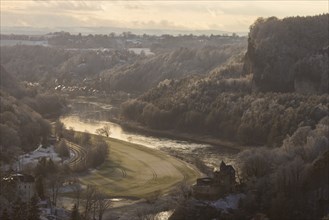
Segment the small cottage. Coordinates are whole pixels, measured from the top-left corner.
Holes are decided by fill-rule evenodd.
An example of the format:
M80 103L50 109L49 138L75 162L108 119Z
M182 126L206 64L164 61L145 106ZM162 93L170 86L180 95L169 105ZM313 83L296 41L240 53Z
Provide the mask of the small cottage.
M214 200L228 193L234 192L237 184L235 178L235 170L231 165L227 165L222 161L220 165L220 170L213 173L213 177L211 177L201 178L197 179L197 183L192 187L192 192L194 197L198 199Z

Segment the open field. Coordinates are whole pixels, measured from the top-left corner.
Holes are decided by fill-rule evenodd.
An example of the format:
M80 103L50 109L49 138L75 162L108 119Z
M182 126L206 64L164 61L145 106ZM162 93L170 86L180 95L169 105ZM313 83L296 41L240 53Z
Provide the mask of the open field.
M91 184L96 186L105 193L112 197L118 197L122 196L127 197L133 197L144 198L151 195L155 192L166 193L182 181L192 184L197 178L201 176L200 172L195 168L187 163L167 155L163 152L127 142L122 141L110 138L106 140L110 143L110 153L109 157L101 167L83 176L80 176L80 179L83 184Z

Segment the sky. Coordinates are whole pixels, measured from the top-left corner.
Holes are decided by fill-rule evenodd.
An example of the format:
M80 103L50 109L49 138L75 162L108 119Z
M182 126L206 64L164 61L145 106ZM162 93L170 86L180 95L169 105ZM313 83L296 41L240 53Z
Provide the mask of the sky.
M218 30L230 32L248 32L250 25L259 17L266 17L275 16L280 18L291 16L300 16L315 15L324 13L328 13L328 1L313 0L313 1L246 1L247 0L235 1L224 0L200 1L196 0L190 1L180 1L176 0L164 1L155 0L141 1L119 1L115 0L109 1L101 1L91 0L87 1L73 0L74 1L66 0L49 1L43 0L22 0L18 1L12 0L0 0L1 8L1 27L24 27L45 28L68 27L114 27L138 29L186 30Z

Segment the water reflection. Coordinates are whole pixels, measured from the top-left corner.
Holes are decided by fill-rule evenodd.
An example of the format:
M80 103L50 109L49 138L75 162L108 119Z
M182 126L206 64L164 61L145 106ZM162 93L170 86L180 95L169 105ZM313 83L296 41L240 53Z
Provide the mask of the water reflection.
M183 149L188 150L188 149L201 148L209 147L210 145L201 144L193 143L165 138L150 136L143 135L123 130L121 126L112 122L96 120L91 118L92 113L81 115L74 114L65 116L61 118L61 122L63 122L66 127L78 131L86 131L89 133L96 134L96 130L106 125L110 127L111 134L110 136L114 138L146 146L152 148L160 149L164 147L171 147Z
M174 150L177 153L181 153L184 155L194 156L195 155L206 164L211 167L216 168L222 159L229 163L234 163L234 155L236 152L221 146L214 146L206 144L202 144L166 138L146 135L124 130L121 126L115 123L109 122L111 114L114 114L118 111L112 106L104 103L88 102L84 102L80 101L71 103L71 111L65 116L61 117L61 120L67 128L72 128L77 131L86 131L95 135L96 130L106 125L110 127L111 133L111 137L152 148L170 151Z

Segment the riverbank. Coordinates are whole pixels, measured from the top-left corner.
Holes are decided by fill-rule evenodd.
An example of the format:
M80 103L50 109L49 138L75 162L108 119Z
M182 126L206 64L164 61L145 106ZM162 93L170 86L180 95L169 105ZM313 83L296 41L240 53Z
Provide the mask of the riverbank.
M102 166L88 175L83 184L98 184L113 197L118 198L128 198L125 196L134 196L134 198L145 198L134 201L124 199L123 202L114 202L116 207L109 211L110 219L126 214L127 218L122 219L132 219L131 216L135 216L141 210L147 213L157 213L174 208L175 204L175 197L182 193L176 190L182 181L188 185L193 184L200 174L191 179L191 181L186 181L185 175L178 169L174 168L176 181L170 177L162 174L171 174L170 169L157 176L153 175L152 169L159 169L166 166L163 162L162 156L166 158L172 158L179 161L189 167L196 167L204 173L211 172L215 168L217 168L222 160L230 164L234 164L235 156L240 150L231 143L207 141L210 143L204 144L206 137L202 137L197 141L193 141L194 136L189 134L178 137L176 131L171 134L163 132L156 132L151 130L134 127L122 122L116 123L118 120L110 120L109 115L113 117L112 110L114 106L110 104L100 103L90 101L87 102L79 100L71 105L71 112L61 118L66 128L82 132L87 132L92 134L96 134L96 130L105 126L109 126L113 137L121 140L125 143L147 146L142 148L162 155L159 159L157 155L150 156L145 163L143 157L130 149L119 152L125 147L111 145L110 154L119 160L115 163ZM131 172L139 166L142 170L146 165L146 169L141 173L135 175L140 179L138 185L129 185L127 178L130 178ZM129 189L133 189L133 187L144 187L144 189L138 190L137 194L126 191L119 194L113 193L111 183L120 191L122 182ZM116 166L124 161L120 158L126 154L130 161L132 169L127 169L125 165ZM146 201L148 197L155 198L160 191L156 189L158 182L162 187L161 194L154 204ZM147 182L141 182L144 174L146 174ZM155 194L143 190L155 189ZM177 183L172 185L165 181L169 180ZM170 207L162 207L167 204L171 204ZM173 195L169 192L174 189ZM107 114L110 110L112 114Z
M83 185L94 185L107 195L113 197L129 197L149 199L151 197L164 195L170 192L183 182L189 185L194 183L202 174L198 169L191 164L177 158L168 155L161 151L125 141L107 137L102 137L109 145L109 155L103 164L98 168L78 176ZM90 134L92 137L97 135Z
M222 151L224 147L225 148L233 153L238 153L243 150L250 148L252 146L243 146L236 142L224 140L207 135L201 135L181 132L176 130L157 130L148 128L137 123L124 121L117 118L111 117L110 121L120 125L123 128L128 131L137 132L142 134L155 136L180 140L184 141L188 141L201 144L207 144L220 147Z
M81 103L93 104L103 109L108 109L108 106L111 106L112 112L111 116L108 120L119 125L126 130L142 134L154 136L192 142L200 144L206 144L216 146L220 146L220 150L223 150L223 148L228 148L226 149L233 152L230 153L237 153L248 148L252 147L254 146L241 146L241 144L237 142L225 140L208 135L193 134L179 131L175 130L157 130L148 128L138 123L130 121L125 121L119 118L120 117L119 112L119 104L110 102L103 99L102 98L100 102L97 98L92 99L84 97L79 97L70 101Z

